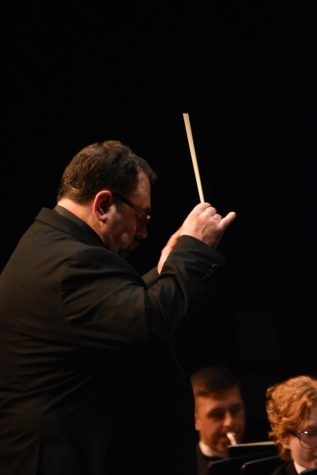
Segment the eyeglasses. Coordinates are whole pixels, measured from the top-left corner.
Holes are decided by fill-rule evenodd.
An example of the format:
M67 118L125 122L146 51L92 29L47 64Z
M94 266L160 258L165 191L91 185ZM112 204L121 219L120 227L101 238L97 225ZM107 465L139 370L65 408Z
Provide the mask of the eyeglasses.
M112 192L112 195L117 199L121 201L126 204L133 209L141 220L146 224L148 224L151 218L151 215L140 208L136 206L127 198L119 193L115 192Z
M293 436L294 434L299 439L301 447L308 449L317 447L317 429L313 428L314 429L298 431L293 432Z

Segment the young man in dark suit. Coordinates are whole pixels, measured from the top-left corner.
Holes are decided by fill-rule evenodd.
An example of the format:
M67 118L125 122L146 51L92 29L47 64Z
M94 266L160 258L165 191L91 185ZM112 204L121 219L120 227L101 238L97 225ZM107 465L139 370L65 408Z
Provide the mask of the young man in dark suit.
M245 406L242 395L239 380L228 367L218 366L211 366L198 369L192 376L191 379L195 400L195 425L198 436L197 449L197 455L198 475L207 475L209 467L216 461L224 459L228 457L228 446L242 441L245 427Z
M178 365L172 347L173 340L185 321L193 317L202 295L210 287L225 258L215 250L223 234L235 217L233 211L222 218L209 203L200 203L191 212L163 249L157 268L142 278L124 258L148 234L147 227L151 212L151 188L155 175L148 163L118 141L108 141L87 146L76 155L65 169L59 189L57 205L54 209L42 209L31 226L22 237L1 275L0 295L0 472L5 475L118 475L132 473L158 475L193 475L195 471L195 455L192 393L189 382Z

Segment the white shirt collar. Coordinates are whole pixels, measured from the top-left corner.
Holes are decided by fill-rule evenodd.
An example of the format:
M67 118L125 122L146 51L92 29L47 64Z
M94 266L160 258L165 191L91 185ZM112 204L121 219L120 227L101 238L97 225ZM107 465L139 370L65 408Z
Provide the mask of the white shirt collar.
M294 465L297 472L299 474L308 469L306 468L301 466L295 462L294 461Z
M199 441L199 446L201 451L204 455L209 457L212 456L224 457L226 456L222 453L217 452L210 448L208 445L201 441Z

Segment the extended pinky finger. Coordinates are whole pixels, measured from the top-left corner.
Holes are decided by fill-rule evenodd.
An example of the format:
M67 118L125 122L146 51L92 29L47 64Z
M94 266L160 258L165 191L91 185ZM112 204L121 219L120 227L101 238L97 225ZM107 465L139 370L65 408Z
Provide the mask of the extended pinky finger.
M231 211L224 217L222 219L220 223L222 228L225 229L233 222L236 217L236 213L232 211Z

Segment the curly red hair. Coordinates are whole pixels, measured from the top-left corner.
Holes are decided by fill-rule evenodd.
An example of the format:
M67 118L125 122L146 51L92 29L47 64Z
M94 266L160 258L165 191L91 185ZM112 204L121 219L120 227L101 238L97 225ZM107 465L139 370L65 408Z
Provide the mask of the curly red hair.
M266 408L267 414L271 427L270 436L278 446L280 456L285 460L291 460L290 450L286 448L283 445L290 433L304 428L305 422L309 417L312 406L317 404L317 378L305 375L291 378L283 382L274 385L268 388L266 392Z

